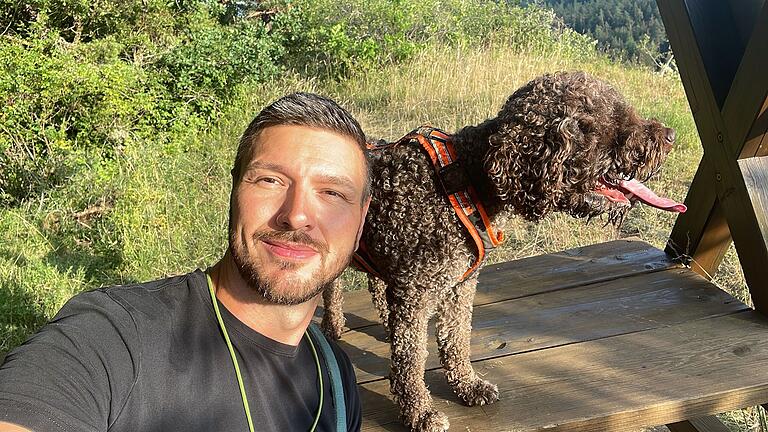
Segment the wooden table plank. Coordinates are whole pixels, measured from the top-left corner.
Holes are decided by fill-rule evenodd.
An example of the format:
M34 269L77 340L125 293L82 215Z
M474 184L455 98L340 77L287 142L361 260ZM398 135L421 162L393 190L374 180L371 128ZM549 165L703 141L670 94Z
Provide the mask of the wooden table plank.
M745 310L746 306L688 269L671 269L665 271L627 277L617 281L611 281L483 305L475 307L473 315L472 350L474 361L645 330ZM387 376L389 369L389 346L385 341L383 326L376 325L353 330L345 333L339 343L348 354L356 368L358 382L366 382ZM428 368L439 368L434 332L430 327ZM500 281L499 290L507 289Z
M623 431L640 426L672 423L686 419L768 402L768 320L753 310L726 316L688 322L679 325L482 361L474 363L478 372L499 385L501 400L490 406L470 408L459 405L445 382L442 371L429 371L426 379L438 407L451 418L451 430L516 431ZM381 380L361 385L364 414L363 430L403 430L397 422L397 409L389 398L388 381Z
M504 263L488 265L481 271L475 305L485 304L614 279L629 275L658 271L679 266L670 260L664 252L638 239L622 239L568 250L556 253L521 259ZM378 323L378 317L372 305L367 289L345 293L344 309L348 327L354 329ZM322 317L322 308L318 308L317 317Z

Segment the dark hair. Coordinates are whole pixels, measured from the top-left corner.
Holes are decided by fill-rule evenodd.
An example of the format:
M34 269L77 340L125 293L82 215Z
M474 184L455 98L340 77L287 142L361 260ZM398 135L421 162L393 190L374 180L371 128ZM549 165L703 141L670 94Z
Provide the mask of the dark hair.
M366 181L363 193L363 201L370 196L370 165L365 136L358 122L343 108L331 99L312 93L297 92L284 96L262 109L260 113L253 119L241 137L232 171L233 185L237 185L242 180L244 165L251 155L253 146L257 143L260 132L268 127L282 125L293 125L313 127L328 130L352 138L359 146L364 156Z

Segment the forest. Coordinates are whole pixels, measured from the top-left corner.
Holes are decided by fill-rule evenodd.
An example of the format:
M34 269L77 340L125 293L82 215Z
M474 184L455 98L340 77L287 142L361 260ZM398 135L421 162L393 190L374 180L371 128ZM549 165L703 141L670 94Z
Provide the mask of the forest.
M653 65L655 61L663 62L669 58L669 46L655 0L537 0L536 4L552 8L565 24L580 33L589 35L597 40L599 47L617 58Z

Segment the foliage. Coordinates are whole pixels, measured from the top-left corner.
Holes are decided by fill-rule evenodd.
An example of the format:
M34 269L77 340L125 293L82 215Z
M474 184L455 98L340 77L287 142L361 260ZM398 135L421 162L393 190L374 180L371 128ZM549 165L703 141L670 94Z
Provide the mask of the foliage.
M157 47L167 46L172 43L174 31L187 26L195 16L206 11L205 3L197 1L133 0L122 0L118 2L109 0L0 0L0 24L5 29L4 33L28 38L34 34L34 29L42 24L67 42L74 43L88 42L112 36L129 37L139 35L148 36Z
M177 99L191 104L195 111L208 116L220 112L222 104L226 102L236 86L250 82L261 82L276 75L281 70L275 61L283 55L281 40L276 37L272 37L261 22L244 21L230 26L205 26L191 30L188 40L163 55L155 66L162 75L161 81Z
M360 70L370 70L385 64L392 64L412 58L416 52L431 44L487 46L497 44L517 50L540 52L555 50L576 55L591 55L594 51L594 41L556 24L556 16L550 12L533 6L524 8L507 3L488 0L424 0L417 2L402 0L351 0L343 2L332 0L297 0L283 5L292 24L287 42L289 50L289 64L304 72L339 78Z
M641 62L652 65L657 55L668 52L669 48L664 27L655 0L537 0L537 2L553 9L564 21L569 26L581 33L590 35L598 41L600 47L617 57ZM648 38L648 42L643 42L644 37ZM652 51L647 49L652 46Z
M128 3L42 0L11 8L3 16L7 30L0 40L0 100L4 101L0 117L0 206L13 206L60 185L79 170L95 165L109 164L128 146L151 142L170 151L180 150L185 136L205 127L221 113L221 107L246 83L264 81L279 72L278 60L282 53L280 33L270 33L262 22L239 21L224 25L219 22L223 10L215 3L209 7L206 2L179 2L137 1Z
M119 44L109 38L87 46L69 44L49 32L38 32L39 38L20 39L9 36L0 41L0 100L4 101L0 114L0 164L3 174L0 178L0 203L12 203L38 193L62 181L90 158L111 159L144 126L144 134L149 135L149 128L157 127L144 114L155 110L161 90L147 83L147 76L143 71L117 58Z

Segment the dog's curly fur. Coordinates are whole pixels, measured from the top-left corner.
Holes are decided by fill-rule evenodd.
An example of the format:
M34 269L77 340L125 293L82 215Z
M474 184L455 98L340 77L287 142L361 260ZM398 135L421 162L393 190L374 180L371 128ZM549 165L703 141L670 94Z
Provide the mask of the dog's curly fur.
M616 204L594 190L602 179L610 182L631 178L646 180L657 171L672 145L675 133L655 120L643 120L611 86L582 72L543 75L519 89L507 100L496 118L460 130L451 137L460 162L478 191L493 223L500 228L515 214L534 222L557 210L580 218L605 214L611 222L620 222L629 206ZM478 272L467 280L457 283L476 258L477 250L446 197L428 157L417 145L401 145L371 154L373 195L362 239L384 279L369 277L369 287L383 323L388 328L391 342L391 390L400 408L403 422L414 431L442 431L448 429L448 417L435 409L423 380L426 356L428 319L436 315L436 333L440 357L447 379L459 398L467 405L484 405L498 400L498 388L476 375L470 362L470 339L472 307ZM330 336L340 337L344 321L341 309L341 287L336 285L324 293L325 307L323 327Z

